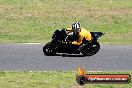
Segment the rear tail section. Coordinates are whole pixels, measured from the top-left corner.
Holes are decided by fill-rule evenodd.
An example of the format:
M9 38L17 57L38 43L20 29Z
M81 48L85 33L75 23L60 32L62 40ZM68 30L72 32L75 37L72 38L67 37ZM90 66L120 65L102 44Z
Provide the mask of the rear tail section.
M90 32L94 40L98 40L101 36L105 34L106 33L100 32Z

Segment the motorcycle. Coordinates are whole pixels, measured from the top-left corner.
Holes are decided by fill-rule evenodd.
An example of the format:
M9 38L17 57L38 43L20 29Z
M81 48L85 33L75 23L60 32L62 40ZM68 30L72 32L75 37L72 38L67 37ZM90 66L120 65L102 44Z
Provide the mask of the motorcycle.
M53 56L57 54L57 53L61 53L76 54L82 54L84 56L91 56L95 54L99 51L100 47L100 45L98 41L98 40L101 36L105 34L106 33L100 32L89 32L91 33L92 39L90 42L86 41L85 39L83 40L81 45L77 45L65 44L66 41L73 41L77 39L77 36L69 35L66 33L65 29L61 29L63 30L57 30L53 33L51 42L49 42L43 47L43 51L46 56Z

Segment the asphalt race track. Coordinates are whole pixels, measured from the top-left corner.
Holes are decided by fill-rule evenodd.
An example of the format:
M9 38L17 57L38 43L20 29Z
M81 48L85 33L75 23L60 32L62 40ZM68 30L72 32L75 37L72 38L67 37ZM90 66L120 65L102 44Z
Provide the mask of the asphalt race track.
M44 44L0 44L0 70L5 71L28 71L26 70L35 71L56 71L54 70L61 71L65 71L69 70L72 71L76 71L79 66L81 66L85 69L89 71L125 71L132 70L132 45L102 45L100 50L96 55L88 57L83 57L80 55L65 55L49 56L45 56L42 51Z

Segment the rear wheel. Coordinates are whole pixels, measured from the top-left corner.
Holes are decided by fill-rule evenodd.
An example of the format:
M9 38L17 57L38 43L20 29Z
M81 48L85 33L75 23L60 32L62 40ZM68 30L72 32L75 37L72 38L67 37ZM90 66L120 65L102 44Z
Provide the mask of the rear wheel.
M55 45L50 42L48 43L43 47L43 51L45 55L50 56L52 56L56 54Z
M82 49L81 53L85 56L91 56L95 54L99 51L100 47L100 44L97 42L93 42L89 45L88 45Z

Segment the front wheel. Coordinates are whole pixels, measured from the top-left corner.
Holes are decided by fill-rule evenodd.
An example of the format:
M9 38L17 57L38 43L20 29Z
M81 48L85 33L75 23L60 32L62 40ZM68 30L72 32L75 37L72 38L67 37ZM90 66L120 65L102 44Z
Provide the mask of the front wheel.
M48 43L43 47L43 51L46 56L52 56L56 54L55 45L50 42Z
M95 54L99 51L100 47L100 44L97 42L92 42L91 44L84 47L81 52L84 56L91 56Z

